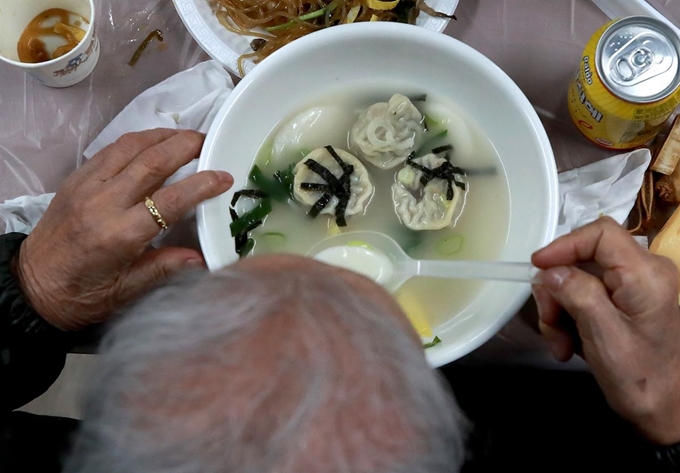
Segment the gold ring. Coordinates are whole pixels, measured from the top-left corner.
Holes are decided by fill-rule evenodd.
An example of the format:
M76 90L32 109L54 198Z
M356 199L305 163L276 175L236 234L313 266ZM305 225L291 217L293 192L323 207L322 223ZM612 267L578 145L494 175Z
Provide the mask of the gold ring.
M145 205L158 225L165 231L168 227L165 221L160 213L156 207L153 201L150 197L145 197Z

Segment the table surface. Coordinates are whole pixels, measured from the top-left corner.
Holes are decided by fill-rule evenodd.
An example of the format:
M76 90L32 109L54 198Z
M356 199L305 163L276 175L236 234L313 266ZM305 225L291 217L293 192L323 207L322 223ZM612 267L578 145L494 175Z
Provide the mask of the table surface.
M68 89L53 89L42 86L25 74L5 64L0 64L0 202L25 194L35 195L56 191L61 181L81 163L83 151L119 111L141 92L174 74L209 58L190 36L175 11L171 0L140 0L133 2L118 0L97 1L96 23L101 43L101 57L93 74L83 82ZM445 32L485 54L514 80L533 104L549 135L560 172L616 154L599 148L586 141L572 125L566 106L567 87L577 68L583 48L594 31L609 20L590 0L461 0L456 13L458 20L450 23ZM535 320L533 305L530 301L523 311L494 339L469 357L469 361L510 360L535 364L550 364L545 347L533 327ZM165 43L152 43L134 68L126 64L142 40L156 28L164 32ZM652 5L676 24L680 24L680 3L676 0L648 0Z

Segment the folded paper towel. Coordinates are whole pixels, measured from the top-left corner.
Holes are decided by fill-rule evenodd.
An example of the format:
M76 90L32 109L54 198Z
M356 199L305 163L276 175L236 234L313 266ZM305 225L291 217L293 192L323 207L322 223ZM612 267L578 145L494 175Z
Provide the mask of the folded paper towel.
M0 219L4 224L4 228L0 228L3 234L6 233L16 232L28 234L35 226L46 210L55 194L53 193L36 196L23 196L6 201L0 205Z
M560 212L556 236L564 235L574 229L587 224L605 214L620 223L624 223L634 205L646 171L651 160L651 152L647 149L638 149L559 174Z
M213 60L201 63L194 67L176 74L139 95L126 107L112 121L88 147L84 152L84 156L89 159L106 146L112 143L125 133L134 132L155 128L190 129L206 133L220 108L233 89L233 83L229 75L220 64ZM165 182L168 185L196 172L198 162L194 161L182 168Z
M208 61L180 73L149 89L136 98L111 122L84 152L88 159L125 133L158 127L166 127L178 129L194 129L206 133L217 112L233 88L231 79L221 66L214 61ZM649 150L642 149L609 158L583 167L562 173L559 177L561 202L558 235L567 233L573 229L593 221L601 215L610 215L620 223L624 222L634 203L650 158ZM0 204L0 218L5 221L6 228L27 233L37 222L36 216L42 215L52 195L35 198L22 198ZM197 162L184 167L171 177L166 184L177 181L196 171Z

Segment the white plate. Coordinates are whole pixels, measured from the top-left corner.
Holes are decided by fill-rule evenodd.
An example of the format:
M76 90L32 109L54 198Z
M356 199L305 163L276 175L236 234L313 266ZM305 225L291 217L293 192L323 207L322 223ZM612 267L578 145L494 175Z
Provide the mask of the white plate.
M237 63L240 56L253 51L249 46L252 38L230 32L221 25L210 7L209 0L173 0L176 10L187 28L193 37L206 53L219 62L228 70L234 74L240 76ZM446 18L436 18L421 12L416 21L417 25L429 30L440 32L444 30L450 20ZM437 11L448 14L453 14L460 0L427 0L428 5ZM252 70L255 64L249 60L244 63L244 70L246 74Z
M209 268L215 270L235 260L234 244L229 231L229 204L234 192L244 187L255 157L263 141L277 124L300 107L300 98L314 88L320 95L325 87L333 87L362 80L387 80L394 77L452 101L460 107L482 128L500 156L507 175L510 197L510 218L506 244L499 258L506 261L528 261L534 251L552 241L557 222L559 198L556 168L552 151L545 131L531 104L514 82L485 56L453 38L409 25L375 22L333 27L300 39L276 52L239 83L219 111L208 133L200 158L199 169L227 170L234 175L235 184L232 190L199 206L197 213L200 242ZM530 295L530 284L490 282L485 284L476 298L463 312L451 314L451 320L436 330L443 343L426 351L430 363L438 366L460 358L490 339L511 318ZM300 74L313 67L315 74Z

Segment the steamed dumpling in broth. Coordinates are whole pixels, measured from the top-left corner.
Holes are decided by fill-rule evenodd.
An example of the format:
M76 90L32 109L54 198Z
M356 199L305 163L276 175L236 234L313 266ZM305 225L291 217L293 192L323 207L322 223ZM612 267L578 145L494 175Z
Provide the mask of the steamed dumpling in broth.
M392 197L396 214L404 225L412 230L438 230L454 225L454 219L460 212L462 205L463 184L461 175L456 174L456 168L450 164L446 156L441 156L432 153L407 161L408 165L397 174L397 180L392 186ZM447 167L449 177L456 176L454 180L431 177L432 172L425 172L429 170L440 170ZM429 180L423 185L423 177Z
M298 154L303 151L307 151L322 147L328 144L328 136L333 134L338 129L349 129L356 119L356 115L352 109L335 105L323 105L321 106L313 106L297 114L277 130L272 143L272 154L271 159L276 163L284 163L288 157ZM343 142L342 147L346 148L347 144Z
M377 167L384 169L390 169L404 162L408 156L420 143L424 130L423 117L420 112L406 96L399 94L394 94L388 102L380 102L372 105L362 113L350 131L349 138L351 148L362 158Z
M243 185L264 192L268 201L245 199L235 206L240 221L255 206L272 208L266 214L261 212L250 220L261 223L245 235L245 241L252 241L252 246L242 251L241 256L284 252L305 255L311 246L335 233L358 230L378 231L392 236L411 257L422 259L490 260L498 258L504 246L509 222L509 191L503 166L493 145L481 128L465 111L442 96L403 84L388 86L384 80L367 84L363 81L352 86L338 86L309 97L273 128L260 147L251 176ZM388 166L374 165L357 146L351 135L361 116L380 101L389 106L384 97L386 92L401 92L395 97L426 97L408 104L419 111L414 120L419 124L403 154ZM436 333L459 314L470 315L472 304L484 283L475 281L414 278L406 283L396 295L399 300L410 301L404 309L409 315L420 313ZM362 192L355 189L358 198L347 204L347 227L338 226L333 199L312 219L311 209L323 193L319 190L303 195L299 186L304 182L324 185L324 180L300 163L312 157L330 167L336 179L342 172L325 148L329 144L342 159L364 174L368 182ZM420 181L423 172L406 161L415 150L413 163L433 170L444 164L445 153L437 151L450 145L450 163L463 169L466 191L454 185L451 202L443 206L449 181L432 178L424 187ZM431 201L437 205L433 212L419 214L418 203ZM413 205L404 207L401 215L392 188L398 188L404 201Z
M319 165L331 173L336 179L341 180L344 173L348 173L349 193L344 212L344 216L352 216L363 212L373 193L373 187L367 169L355 156L341 149L328 146L313 151L299 162L298 162L293 171L295 176L293 188L295 200L313 208L326 195L330 196L328 202L323 205L318 214L335 214L341 199L332 188L334 183L323 177L312 163Z

